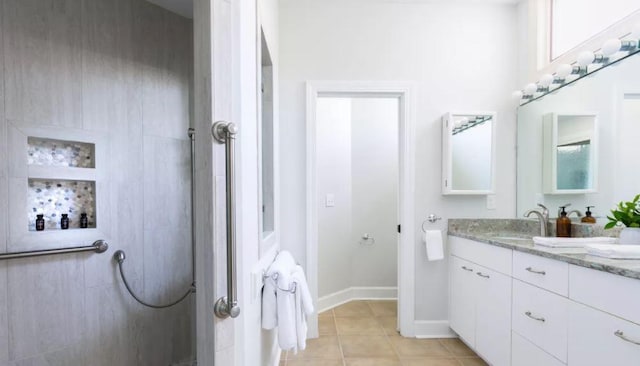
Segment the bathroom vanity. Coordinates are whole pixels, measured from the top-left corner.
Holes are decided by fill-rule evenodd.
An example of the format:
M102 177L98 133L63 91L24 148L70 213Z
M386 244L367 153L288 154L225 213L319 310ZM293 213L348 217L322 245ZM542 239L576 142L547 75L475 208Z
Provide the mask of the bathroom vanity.
M450 299L449 308L450 326L460 338L492 365L535 366L577 366L604 365L628 366L640 364L640 260L614 260L588 256L583 249L535 247L526 232L504 229L520 221L525 221L522 225L529 225L525 220L450 220L448 241L450 252Z

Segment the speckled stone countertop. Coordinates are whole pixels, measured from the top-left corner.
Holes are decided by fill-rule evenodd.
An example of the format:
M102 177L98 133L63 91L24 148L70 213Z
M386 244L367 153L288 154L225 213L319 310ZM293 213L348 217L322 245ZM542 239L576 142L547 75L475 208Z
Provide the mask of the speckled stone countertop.
M449 219L448 226L448 234L522 252L562 261L576 265L640 280L640 260L628 260L610 259L587 255L584 248L550 248L539 246L535 246L531 238L539 235L539 225L537 221L533 220L505 219ZM619 230L614 229L604 231L602 227L586 224L573 224L572 231L576 237L597 236L619 236ZM552 233L555 233L555 225L552 225Z

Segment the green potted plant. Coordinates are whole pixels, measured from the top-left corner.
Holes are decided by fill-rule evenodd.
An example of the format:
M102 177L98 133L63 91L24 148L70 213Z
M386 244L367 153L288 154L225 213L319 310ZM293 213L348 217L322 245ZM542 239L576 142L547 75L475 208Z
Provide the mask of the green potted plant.
M632 201L620 202L615 208L611 210L611 216L607 216L609 222L605 225L605 229L609 229L618 226L624 226L623 230L621 231L619 240L620 244L640 244L640 194L637 194Z

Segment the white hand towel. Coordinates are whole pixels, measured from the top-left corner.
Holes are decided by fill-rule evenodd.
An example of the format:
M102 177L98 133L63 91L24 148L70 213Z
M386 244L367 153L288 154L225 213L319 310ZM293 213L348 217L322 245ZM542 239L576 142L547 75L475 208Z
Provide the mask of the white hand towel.
M441 260L444 259L444 254L442 234L440 230L427 230L423 236L423 240L425 243L426 251L428 260L431 261Z
M612 244L617 242L617 238L605 237L596 237L574 238L543 237L532 237L534 244L543 246L559 248L579 248L583 247L588 244Z
M590 244L585 247L587 250L587 254L595 256L603 257L613 259L640 259L640 245L631 245L609 244Z

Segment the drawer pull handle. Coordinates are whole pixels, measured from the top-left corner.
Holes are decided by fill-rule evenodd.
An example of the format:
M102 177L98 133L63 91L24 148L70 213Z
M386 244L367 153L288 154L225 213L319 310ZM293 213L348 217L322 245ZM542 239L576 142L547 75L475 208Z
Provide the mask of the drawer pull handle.
M546 273L547 272L543 271L536 270L531 267L527 267L526 270L532 273L544 275L546 275Z
M462 269L466 271L473 271L473 269L471 269L465 266L461 266Z
M480 272L477 272L476 274L481 277L486 278L490 278L490 276L488 275L486 275Z
M533 315L532 316L532 312L528 311L524 313L526 314L525 315L532 319L533 319L537 321L544 322L546 321L545 318L541 317L537 317Z
M623 331L619 330L618 330L614 332L614 335L620 338L625 341L638 345L640 345L640 343L639 341L635 341L631 339L624 335Z

